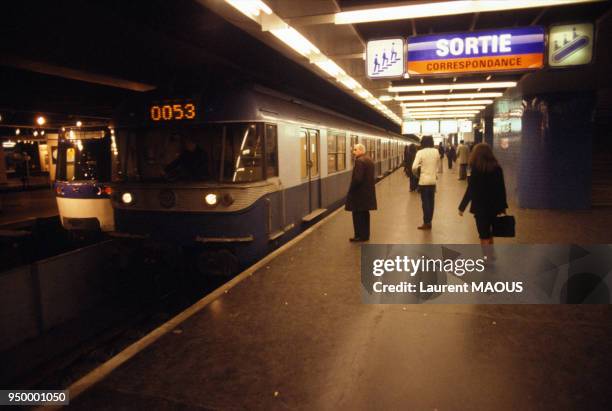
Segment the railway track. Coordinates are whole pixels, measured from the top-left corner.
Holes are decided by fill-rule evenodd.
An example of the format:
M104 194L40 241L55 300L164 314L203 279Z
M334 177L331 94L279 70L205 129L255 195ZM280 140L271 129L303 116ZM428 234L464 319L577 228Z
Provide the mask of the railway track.
M198 274L193 264L177 264L180 255L170 259L156 258L157 250L146 250L133 241L107 239L11 269L0 273L0 282L4 281L2 292L13 297L19 306L11 305L10 298L1 301L0 332L7 337L4 347L0 347L0 361L3 365L0 375L0 385L7 388L24 389L60 388L66 386L217 287L227 280L219 278L207 278Z
M31 263L99 242L106 238L100 233L96 233L77 235L70 233L63 228L58 215L50 217L36 218L0 225L0 272L22 265Z

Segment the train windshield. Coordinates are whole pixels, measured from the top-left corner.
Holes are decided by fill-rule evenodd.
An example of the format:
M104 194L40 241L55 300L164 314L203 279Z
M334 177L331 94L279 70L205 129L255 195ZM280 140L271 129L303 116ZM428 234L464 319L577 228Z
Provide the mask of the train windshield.
M188 181L234 183L252 182L263 180L263 165L262 161L263 139L256 124L252 123L233 123L229 124L209 124L171 128L118 129L118 147L121 165L116 176L119 180L136 181Z
M58 143L56 179L62 181L97 181L108 182L111 178L111 147L110 138L102 132L99 132L102 138L78 138L62 140Z

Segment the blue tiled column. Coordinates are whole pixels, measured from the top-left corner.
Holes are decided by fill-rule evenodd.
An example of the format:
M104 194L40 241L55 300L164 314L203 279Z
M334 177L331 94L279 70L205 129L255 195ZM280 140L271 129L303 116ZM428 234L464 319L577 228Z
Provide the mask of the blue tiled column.
M517 184L519 206L527 208L572 209L585 209L590 207L591 199L592 141L593 114L595 98L591 93L561 93L533 96L525 99L522 121L522 127Z

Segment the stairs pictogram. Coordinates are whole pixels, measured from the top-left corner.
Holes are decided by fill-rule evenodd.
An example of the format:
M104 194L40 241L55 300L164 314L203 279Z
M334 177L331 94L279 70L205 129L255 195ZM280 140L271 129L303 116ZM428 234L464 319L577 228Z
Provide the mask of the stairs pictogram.
M391 59L386 62L382 67L378 67L375 65L373 74L379 74L384 72L392 66L397 62L400 61L400 58L396 56L394 59Z

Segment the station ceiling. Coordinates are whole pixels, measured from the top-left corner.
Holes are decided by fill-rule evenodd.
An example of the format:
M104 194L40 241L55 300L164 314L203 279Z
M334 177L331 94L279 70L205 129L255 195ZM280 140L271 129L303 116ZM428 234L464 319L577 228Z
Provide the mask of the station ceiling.
M319 70L307 59L287 47L223 0L134 0L95 0L91 1L61 0L50 2L25 0L3 4L0 20L0 112L3 124L27 124L38 111L57 115L57 124L74 121L78 116L96 119L110 118L114 108L129 95L153 88L163 89L201 87L245 81L257 82L394 131L399 131L398 125ZM267 4L276 14L289 23L378 99L392 85L420 84L420 80L413 78L397 81L369 80L365 75L365 65L362 57L367 39L420 34L465 31L536 24L546 25L566 21L594 21L610 11L610 1L555 7L544 7L489 13L475 13L427 18L343 25L307 23L308 18L354 9L429 2L396 2L365 0L268 0ZM459 82L482 81L484 75L468 75L454 80ZM384 103L395 113L401 115L400 105L393 101ZM520 80L520 75L498 75L497 80ZM449 82L448 77L428 80L428 82Z

